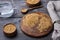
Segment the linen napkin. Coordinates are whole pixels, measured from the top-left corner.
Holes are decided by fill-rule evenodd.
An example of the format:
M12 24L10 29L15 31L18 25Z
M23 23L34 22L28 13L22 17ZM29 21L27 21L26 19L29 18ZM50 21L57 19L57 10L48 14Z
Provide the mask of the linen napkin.
M53 1L49 1L47 5L47 9L51 18L53 23L54 23L54 21L60 20L60 19L57 12L55 10L54 3L55 2L55 4L58 3L59 5L60 2L59 1ZM60 37L60 24L59 23L55 23L54 26L54 30L52 34L52 37L50 37L54 40L57 40L58 37ZM58 40L59 40L59 39L58 38Z

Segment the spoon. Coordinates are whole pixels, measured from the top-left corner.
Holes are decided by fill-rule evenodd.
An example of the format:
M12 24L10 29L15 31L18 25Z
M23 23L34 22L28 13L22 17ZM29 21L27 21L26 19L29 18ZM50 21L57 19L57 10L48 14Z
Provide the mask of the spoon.
M43 7L42 5L40 6L35 7L31 8L26 9L28 8L23 8L22 7L21 12L24 14L32 10L37 9Z

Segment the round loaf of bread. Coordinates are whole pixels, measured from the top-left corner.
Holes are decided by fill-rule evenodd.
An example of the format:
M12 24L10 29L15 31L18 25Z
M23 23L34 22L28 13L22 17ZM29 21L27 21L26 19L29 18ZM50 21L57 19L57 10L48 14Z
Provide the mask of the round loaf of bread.
M25 33L31 36L36 37L43 36L47 34L51 31L53 27L52 26L52 21L50 17L46 14L41 12L33 12L35 13L28 14L23 17L21 21L21 30Z

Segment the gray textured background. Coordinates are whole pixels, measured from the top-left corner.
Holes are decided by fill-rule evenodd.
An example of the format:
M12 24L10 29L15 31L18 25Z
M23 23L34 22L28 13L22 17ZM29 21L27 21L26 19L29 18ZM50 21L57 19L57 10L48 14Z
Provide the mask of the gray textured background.
M52 40L51 37L51 33L48 35L44 37L40 38L33 38L26 35L21 31L20 26L20 21L23 16L24 16L20 11L21 8L27 8L25 2L25 0L14 0L14 6L16 9L14 15L10 18L0 18L0 40ZM4 35L3 32L3 26L8 23L12 23L16 24L17 30L17 36L13 38L9 38ZM40 12L44 12L48 14L47 9L46 9L48 1L51 1L49 0L41 0L41 2L44 7L42 8L36 9L32 11L29 12L38 12L36 11Z

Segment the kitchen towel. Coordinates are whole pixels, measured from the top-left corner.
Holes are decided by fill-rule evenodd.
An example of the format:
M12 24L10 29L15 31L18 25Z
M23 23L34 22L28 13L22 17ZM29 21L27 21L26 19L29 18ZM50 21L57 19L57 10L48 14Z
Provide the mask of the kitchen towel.
M58 20L60 20L60 16L59 18L60 14L59 16L60 12L59 14L60 10L59 12L60 8L60 4L59 6L60 2L60 1L49 1L47 5L47 9L51 18L53 23ZM60 24L59 23L55 23L54 26L54 30L52 34L52 39L54 40L58 40L56 39L60 40L57 38L60 37Z

